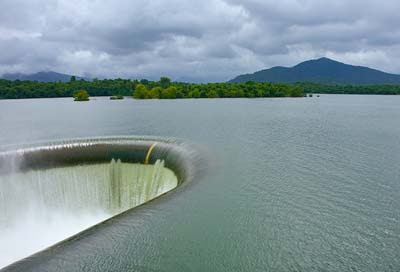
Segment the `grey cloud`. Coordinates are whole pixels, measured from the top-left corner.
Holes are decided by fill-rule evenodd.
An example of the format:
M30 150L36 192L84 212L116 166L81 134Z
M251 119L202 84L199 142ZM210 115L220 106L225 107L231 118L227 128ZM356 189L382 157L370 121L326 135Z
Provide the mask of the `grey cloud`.
M400 32L396 27L400 22L396 12L400 7L400 2L392 0L380 1L375 0L333 1L307 0L207 0L203 1L155 0L151 1L109 0L96 1L86 0L1 0L0 8L0 73L13 72L33 72L48 70L97 77L144 77L156 79L164 74L175 79L187 79L205 81L216 81L227 80L241 73L251 72L276 65L292 65L309 58L327 56L346 62L370 66L392 72L400 73L400 53Z

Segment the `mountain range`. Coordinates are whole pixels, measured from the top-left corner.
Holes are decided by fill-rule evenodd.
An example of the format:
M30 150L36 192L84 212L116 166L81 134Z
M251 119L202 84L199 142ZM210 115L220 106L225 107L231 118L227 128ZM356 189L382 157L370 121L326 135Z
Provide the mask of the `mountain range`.
M400 75L387 73L366 67L349 65L327 58L320 58L320 59L305 61L293 67L275 67L259 71L252 74L248 74L240 75L228 82L235 83L250 81L261 82L279 82L283 83L306 82L325 84L340 84L363 85L376 85L385 84L400 85Z
M279 66L263 70L250 74L246 74L240 75L229 81L231 83L237 83L250 81L261 82L278 82L285 83L306 82L324 84L335 84L342 85L346 84L355 85L380 85L385 84L400 85L400 75L392 74L361 66L355 66L343 63L327 58L319 58L321 59L309 60L292 67L283 67ZM51 71L41 72L31 74L22 74L20 73L6 74L0 77L9 80L25 80L45 82L55 82L59 81L66 82L70 81L71 75L59 73ZM76 80L84 79L89 81L90 79L76 76ZM185 78L189 82L196 82L193 79Z
M4 74L1 78L9 80L22 80L20 81L27 80L31 81L50 82L56 82L60 81L62 82L66 82L70 81L72 76L71 75L59 73L51 71L46 71L48 72L40 72L32 74L28 74L14 73ZM76 80L84 79L87 80L86 78L76 76Z

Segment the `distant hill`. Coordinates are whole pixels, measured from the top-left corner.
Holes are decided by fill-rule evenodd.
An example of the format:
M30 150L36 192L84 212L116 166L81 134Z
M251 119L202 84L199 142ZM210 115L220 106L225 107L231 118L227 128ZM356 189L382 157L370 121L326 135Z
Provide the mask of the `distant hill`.
M252 74L247 74L241 75L228 82L234 83L250 81L261 82L281 82L285 83L302 82L308 82L324 84L340 84L363 85L372 85L387 84L400 85L400 75L391 74L366 67L349 65L326 58L320 58L320 59L305 61L293 67L275 67L268 69L259 71Z
M9 80L26 80L44 82L57 82L59 81L66 82L70 81L71 77L71 75L63 74L51 71L47 71L49 72L40 72L32 74L23 74L19 73L9 74L5 74L1 76L0 77L1 78ZM76 80L85 79L85 78L80 77L76 77Z

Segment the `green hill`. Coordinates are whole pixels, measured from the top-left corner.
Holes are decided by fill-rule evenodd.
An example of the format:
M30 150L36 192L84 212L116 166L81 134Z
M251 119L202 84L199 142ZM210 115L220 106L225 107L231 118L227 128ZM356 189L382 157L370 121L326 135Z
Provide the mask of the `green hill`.
M280 82L284 83L309 82L323 84L340 84L363 85L380 85L385 84L400 85L400 75L391 74L366 67L349 65L326 58L322 58L315 60L311 60L303 62L293 67L272 67L274 68L259 71L252 74L247 74L241 75L228 82L235 83L250 81L261 82Z

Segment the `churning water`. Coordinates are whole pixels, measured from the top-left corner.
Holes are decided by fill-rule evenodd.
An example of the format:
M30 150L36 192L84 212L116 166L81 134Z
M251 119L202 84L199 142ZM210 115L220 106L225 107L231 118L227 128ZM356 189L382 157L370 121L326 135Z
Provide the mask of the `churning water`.
M142 204L175 188L179 184L176 175L170 170L164 166L164 161L157 160L154 165L148 165L128 163L122 163L120 159L113 160L109 163L101 163L33 170L8 174L0 176L0 267L9 264L66 238L82 230L124 211Z

